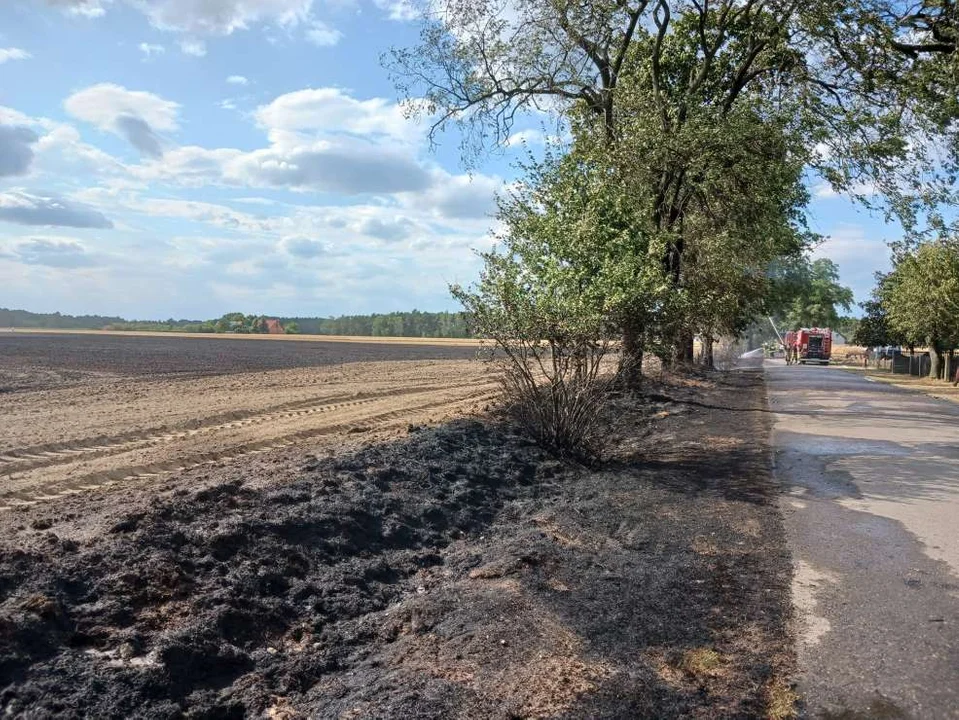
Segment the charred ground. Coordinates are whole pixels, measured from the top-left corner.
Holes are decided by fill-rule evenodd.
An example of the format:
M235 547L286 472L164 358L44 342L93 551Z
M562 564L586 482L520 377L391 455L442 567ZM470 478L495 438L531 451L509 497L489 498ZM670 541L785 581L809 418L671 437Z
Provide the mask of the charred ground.
M0 708L13 715L97 717L465 717L763 717L788 705L791 658L787 632L790 565L768 467L762 378L745 372L655 388L656 403L621 396L608 417L611 446L605 462L594 469L560 462L530 444L503 422L467 420L413 432L405 439L326 458L287 450L210 471L184 473L151 490L94 494L4 513L0 553Z

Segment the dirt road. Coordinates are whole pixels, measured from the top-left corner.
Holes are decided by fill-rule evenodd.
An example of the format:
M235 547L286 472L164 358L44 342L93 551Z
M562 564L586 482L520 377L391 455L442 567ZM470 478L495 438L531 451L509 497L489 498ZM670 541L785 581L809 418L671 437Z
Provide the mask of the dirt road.
M429 357L429 348L368 347L345 344L306 347L304 343L287 344L243 343L231 348L229 341L152 339L130 338L47 339L47 345L19 340L18 355L5 343L2 369L12 391L0 395L0 510L113 485L141 481L205 464L213 464L303 441L335 448L356 440L395 434L409 425L444 419L486 403L496 388L484 365L474 360L400 360L408 354ZM371 352L384 360L377 362L348 362ZM290 369L261 370L279 365Z
M959 468L959 406L869 381L854 373L837 369L787 366L767 360L766 369L778 477L788 490L782 505L795 562L794 601L798 614L800 686L808 717L851 718L959 718Z

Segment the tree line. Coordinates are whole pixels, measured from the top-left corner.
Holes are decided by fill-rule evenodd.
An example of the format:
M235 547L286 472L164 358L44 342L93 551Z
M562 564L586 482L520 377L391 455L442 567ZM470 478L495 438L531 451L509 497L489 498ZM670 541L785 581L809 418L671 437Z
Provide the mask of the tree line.
M91 315L75 316L58 313L34 313L22 310L0 309L0 327L43 329L77 329L129 331L254 334L268 332L267 320L278 319L286 334L417 337L426 338L462 338L471 337L464 314L460 312L428 312L416 310L407 312L331 317L279 317L233 312L211 320L168 319L159 321L127 320L119 317Z
M296 322L301 333L323 335L443 338L466 338L471 336L464 314L460 312L427 312L414 310L410 312L393 312L380 314L358 315L349 315L325 318L295 317L279 319L286 326L291 322Z
M897 246L894 258L894 266L891 272L879 275L870 300L863 303L864 315L857 330L855 341L866 346L897 345L926 347L930 354L930 377L943 378L942 355L951 354L959 347L959 240L941 239Z
M620 376L628 384L640 380L643 355L651 352L675 367L693 362L693 336L702 338L702 363L711 366L713 342L722 335L737 335L766 313L811 317L790 292L796 267L818 273L808 254L822 239L807 225L811 181L818 181L900 221L908 238L955 235L957 227L942 210L956 200L958 25L953 2L922 0L905 6L892 0L639 0L520 0L506 4L474 0L431 0L422 15L420 43L393 51L386 62L411 111L432 121L432 135L453 124L461 131L467 164L510 137L516 119L537 110L552 117L569 138L522 165L522 177L499 202L497 247L486 253L479 282L453 288L477 334L493 338L508 359L507 374L514 399L530 429L552 445L572 449L588 447L589 432L578 419L594 414L608 376L596 371L611 348L620 349ZM831 302L847 307L852 298L841 292Z

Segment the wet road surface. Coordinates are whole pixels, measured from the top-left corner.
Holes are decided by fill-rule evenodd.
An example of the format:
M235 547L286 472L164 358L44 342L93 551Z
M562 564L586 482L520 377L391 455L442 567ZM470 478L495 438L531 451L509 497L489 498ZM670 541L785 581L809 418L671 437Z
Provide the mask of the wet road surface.
M785 488L782 505L795 563L794 600L797 612L799 683L806 718L959 718L959 405L866 380L856 373L833 368L786 366L780 361L765 362L777 478Z

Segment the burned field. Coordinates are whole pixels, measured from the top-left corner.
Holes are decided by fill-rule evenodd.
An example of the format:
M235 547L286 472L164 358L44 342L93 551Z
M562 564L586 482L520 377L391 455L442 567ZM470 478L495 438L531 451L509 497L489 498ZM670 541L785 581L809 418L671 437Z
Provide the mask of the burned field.
M561 462L535 447L505 422L481 416L414 428L393 439L360 437L351 449L301 444L236 461L171 473L151 482L105 487L0 512L0 706L6 714L36 717L411 717L420 718L605 717L785 717L789 704L789 562L768 465L762 379L748 372L656 388L653 403L623 395L608 418L611 447L602 464L592 468Z
M205 377L254 372L328 366L356 362L447 360L467 360L476 356L475 347L444 344L352 342L348 343L269 338L265 340L199 336L195 337L91 334L47 334L28 332L0 332L0 394L26 389L46 389L59 385L74 384L99 375L134 377Z
M0 378L4 378L8 392L0 394L0 511L110 486L124 488L133 483L154 482L174 472L247 459L253 455L305 443L337 449L354 444L356 439L393 437L409 425L435 422L482 407L494 393L495 383L470 347L294 341L24 334L0 337Z

